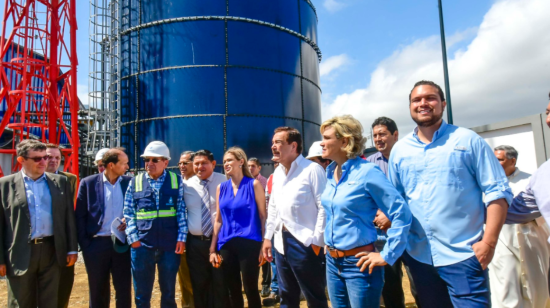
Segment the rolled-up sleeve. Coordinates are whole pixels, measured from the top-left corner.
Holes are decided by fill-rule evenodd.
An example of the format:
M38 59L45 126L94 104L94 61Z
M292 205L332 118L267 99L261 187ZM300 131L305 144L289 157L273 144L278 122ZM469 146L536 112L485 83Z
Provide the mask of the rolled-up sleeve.
M509 206L512 203L513 195L504 171L490 147L480 136L473 143L473 149L476 153L472 156L476 159L475 165L476 167L475 174L477 182L485 196L484 199L486 207L492 202L499 199L505 199Z
M507 215L505 223L508 224L520 224L527 223L541 216L540 211L536 203L536 200L529 186L527 186L525 191L519 193L513 200L508 209Z
M378 206L390 220L392 225L387 231L387 241L383 249L380 253L382 257L388 264L393 265L402 254L406 248L407 244L407 239L412 220L412 215L407 203L396 188L390 182L379 168L377 167L370 169L366 176L365 188Z

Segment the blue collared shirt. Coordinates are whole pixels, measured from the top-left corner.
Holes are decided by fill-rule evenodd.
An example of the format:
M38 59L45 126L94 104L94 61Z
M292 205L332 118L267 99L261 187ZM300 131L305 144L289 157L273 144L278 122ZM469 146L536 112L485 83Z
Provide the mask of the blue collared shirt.
M478 135L470 130L447 124L443 121L440 127L434 134L432 142L428 144L422 143L417 134L418 128L396 144L392 150L389 161L389 179L408 202L413 218L408 240L407 252L414 258L423 263L443 266L457 263L474 256L472 245L481 239L486 215L486 205L497 199L505 199L510 205L512 194L505 173L488 144ZM482 199L485 193L485 205Z
M375 164L383 171L386 176L387 176L388 172L388 159L385 158L381 152L377 152L377 153L371 155L366 158L366 160ZM386 242L387 238L387 236L386 232L375 226L377 233L377 240L375 244L378 249L382 249L380 248L383 247Z
M126 232L129 245L139 240L139 237L136 222L136 209L133 196L134 190L131 180L128 187L125 195L123 212L127 225ZM188 234L186 207L183 198L183 181L180 181L178 198L177 199L177 206L176 213L178 225L178 236L177 241L186 242L187 232ZM145 177L152 188L158 210L160 196L158 192L161 188L167 175L166 169L161 176L156 180L152 179L146 172Z
M97 235L100 236L111 236L111 225L115 218L123 218L123 208L124 196L120 184L122 177L118 178L114 185L110 183L104 173L102 175L104 187L104 207L103 222L101 227Z
M381 169L386 176L387 176L388 172L388 161L381 152L377 152L377 153L371 155L366 158L366 160L375 164Z
M24 181L25 190L31 221L31 239L53 236L53 225L52 206L51 195L47 181L46 175L44 174L35 181L26 175L23 169L21 170Z
M335 161L327 167L327 183L321 198L321 202L325 210L327 219L325 231L325 245L341 250L348 250L376 242L377 236L373 221L377 210L381 209L392 222L392 226L388 231L388 240L380 254L388 264L393 264L401 255L405 249L407 241L407 236L411 223L411 214L407 204L400 194L391 184L379 167L358 157L345 162L342 167L342 175L338 185L332 176L336 167Z
M532 175L527 185L523 191L515 197L508 210L506 221L506 223L527 223L541 216L543 216L547 223L550 222L550 159L540 166L538 170Z

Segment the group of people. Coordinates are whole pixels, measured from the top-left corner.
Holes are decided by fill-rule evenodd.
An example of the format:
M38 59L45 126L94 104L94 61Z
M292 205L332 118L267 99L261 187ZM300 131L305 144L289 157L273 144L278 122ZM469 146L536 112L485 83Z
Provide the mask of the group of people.
M99 173L82 179L77 191L75 175L57 171L62 157L60 148L28 139L17 145L17 159L22 171L0 179L0 276L8 276L8 307L67 307L74 278L74 264L80 247L88 274L90 307L110 306L110 278L114 284L116 307L132 307L132 283L136 307L150 307L156 271L161 293L161 307L175 307L176 280L178 276L184 308L244 307L243 288L249 308L262 307L261 295L284 307L299 307L302 296L310 307L328 307L327 290L332 307L379 307L382 299L386 307L406 307L401 278L404 265L418 307L550 307L548 276L550 258L549 231L544 219L550 219L549 162L545 163L532 177L516 167L518 151L507 145L493 149L475 132L446 123L442 118L446 105L442 89L430 80L417 82L409 94L409 113L418 126L400 141L396 122L383 116L372 123L373 140L378 153L364 157L366 140L361 123L352 116L338 116L321 123L322 140L314 143L304 158L302 136L296 128L280 127L274 131L271 148L276 169L268 180L260 174L261 164L257 158L248 159L243 148L231 147L222 155L223 174L214 172L217 162L210 150L186 151L179 156L179 173L167 168L171 157L167 144L153 140L141 154L146 172L127 177L128 157L122 148L103 149L96 157ZM262 268L261 291L257 289Z

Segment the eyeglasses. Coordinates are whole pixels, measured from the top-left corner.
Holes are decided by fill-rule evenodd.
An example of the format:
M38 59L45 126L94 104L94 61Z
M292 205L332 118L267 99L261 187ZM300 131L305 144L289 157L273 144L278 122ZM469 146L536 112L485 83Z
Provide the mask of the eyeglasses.
M37 163L43 160L45 160L45 161L49 159L49 156L45 155L47 156L33 157L23 157L26 159L30 159Z
M181 166L188 165L192 163L190 162L179 162L178 165Z
M157 163L161 160L163 159L160 158L143 158L143 160L145 163L149 163L147 162L152 161L152 163Z

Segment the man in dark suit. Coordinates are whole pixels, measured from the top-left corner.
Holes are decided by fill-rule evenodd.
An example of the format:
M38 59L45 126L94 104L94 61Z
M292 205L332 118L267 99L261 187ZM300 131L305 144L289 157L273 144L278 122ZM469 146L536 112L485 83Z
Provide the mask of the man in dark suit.
M48 143L46 146L47 161L46 172L54 173L59 175L66 176L70 184L73 200L76 198L76 188L77 176L71 173L58 171L62 160L62 155L58 145ZM63 282L59 284L58 303L58 308L67 308L69 303L71 293L74 282L74 265L69 267L62 267L60 270L60 281Z
M73 266L77 258L77 246L76 229L74 217L72 191L66 177L45 172L47 159L46 146L41 142L34 140L23 140L17 147L17 161L23 166L21 171L0 179L0 276L8 275L8 307L46 307L57 308L58 300L58 288L60 281L60 267Z
M46 152L48 159L46 168L46 172L54 173L63 175L67 177L74 195L74 198L76 198L77 189L76 185L77 179L76 175L68 172L58 171L61 163L62 157L61 151L59 146L51 143L46 143Z
M89 286L90 308L99 307L110 307L110 275L112 275L113 283L116 294L115 299L117 308L131 307L131 265L130 250L118 240L113 241L111 234L111 225L117 218L123 220L123 204L124 196L131 178L123 175L128 169L128 158L121 148L115 148L107 151L103 156L102 160L105 166L104 172L84 178L81 182L77 198L76 209L76 218L78 233L78 241L83 254L85 264L88 274ZM119 226L118 230L124 231L126 227L125 222Z

